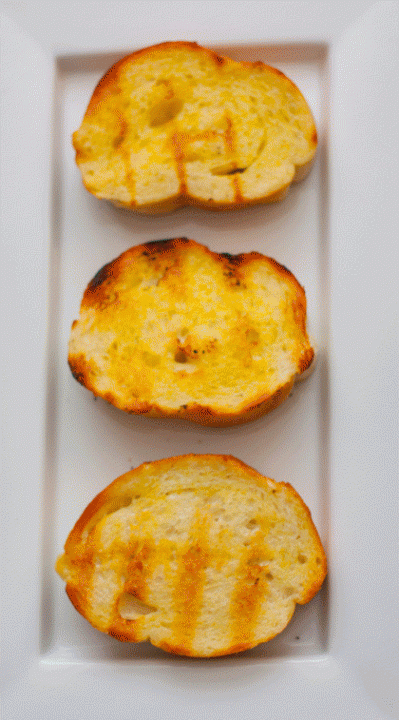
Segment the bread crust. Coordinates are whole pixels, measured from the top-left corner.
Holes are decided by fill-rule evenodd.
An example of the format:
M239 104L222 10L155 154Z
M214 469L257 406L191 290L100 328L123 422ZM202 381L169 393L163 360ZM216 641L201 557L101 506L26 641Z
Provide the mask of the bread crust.
M308 507L290 484L271 480L231 455L189 454L145 463L119 477L93 499L74 526L66 541L64 554L57 559L56 570L66 582L66 592L73 605L94 627L124 642L138 642L148 639L155 645L170 653L192 657L213 657L241 652L269 640L284 629L292 616L296 603L304 604L310 601L321 587L327 572L326 556ZM168 541L166 554L177 555L177 570L172 572L171 608L172 618L167 618L170 608L159 607L165 599L164 591L154 586L154 578L162 565L164 532L158 533L157 518L148 518L154 533L149 538L133 518L114 522L114 533L120 532L125 541L113 536L109 549L102 544L104 525L110 517L137 501L157 498L161 503L186 491L204 500L199 516L197 509L188 522L187 541L180 542L178 532L176 541ZM225 563L223 546L226 536L222 529L220 544L209 544L216 521L209 509L227 481L226 495L239 491L253 504L259 496L272 498L278 508L276 517L265 500L263 520L258 507L255 514L261 529L242 545L237 539L231 541L229 553L241 555L233 579L221 569ZM229 618L223 633L212 621L212 609L208 610L203 588L204 574L211 566L218 567L218 581L222 597L229 593ZM268 553L270 518L275 516L283 529L283 514L290 517L286 548L278 545L280 571L272 559L264 566L259 557ZM276 575L280 572L279 589L284 621L279 621L272 632L266 618L260 620L259 610L274 580L270 570ZM100 605L109 588L98 593L95 575L112 564L112 548L116 548L114 566L124 579L112 577L115 586L109 596L107 612ZM118 603L126 591L132 593L137 600L150 606L148 616L139 614L135 619L123 617ZM229 503L229 526L233 531L239 522L237 506ZM288 581L297 588L292 602L285 603L283 589ZM209 637L197 637L204 606L210 617L204 626ZM167 516L175 528L181 521L178 512L174 520L172 504ZM292 532L298 532L298 539L292 544ZM145 518L151 512L145 504ZM130 522L130 531L126 534L126 524ZM165 618L157 621L165 611ZM123 555L122 565L118 553Z
M121 59L110 68L96 86L80 127L73 135L76 158L86 189L97 197L145 214L167 213L186 205L221 211L282 200L292 183L304 179L312 166L317 146L317 132L311 112L302 94L293 82L277 69L260 62L236 62L194 42L177 41L163 43L138 50ZM211 112L204 120L202 107L207 103L207 89L220 85L220 93L236 94L235 75L242 82L244 72L249 88L241 100L242 113L250 112L250 121L243 117L241 129L239 114L226 109L222 119ZM203 99L197 101L198 117L194 120L192 104L186 112L185 107L196 83L204 83ZM263 138L248 156L239 150L249 129ZM166 88L159 102L165 102L166 121L151 121L151 112L158 107L159 85ZM155 185L163 174L162 163L156 164L159 155L174 169L162 190L156 190ZM175 63L186 63L191 79L177 82L174 73ZM225 146L216 150L223 167L220 171L213 161L209 164L212 143L220 141ZM132 133L132 123L146 131L145 158L141 139ZM198 164L198 145L202 141L205 164L201 170ZM139 115L132 120L125 107L134 112L135 103L143 104ZM278 150L268 134L275 135L277 125ZM254 86L261 95L258 101L250 94ZM136 89L134 72L143 73ZM161 62L160 68L151 70L158 58ZM209 77L202 71L205 63ZM278 103L276 108L276 93L280 93ZM200 183L198 173L205 175Z
M99 270L85 290L79 318L72 325L68 361L74 378L89 390L124 411L149 417L179 418L205 425L220 426L249 422L274 409L286 399L297 379L310 368L315 356L306 332L306 298L304 289L288 269L274 260L255 252L237 255L216 253L185 237L147 243L131 248ZM247 288L259 267L266 274L264 282L278 283L278 295L271 305L284 304L276 321L264 298ZM162 322L163 334L144 339L148 320L138 320L138 306L146 302L150 290L152 295L147 309L142 311L156 329ZM209 307L208 286L211 281L219 296L219 305ZM179 337L178 322L194 326L186 338ZM268 332L279 333L275 353L273 343L264 338ZM121 370L126 345L133 360ZM188 296L183 310L176 305L174 299ZM254 313L259 315L258 331L252 328ZM131 342L131 327L137 328L137 341ZM208 284L200 294L200 274ZM282 351L286 337L291 344L288 351ZM275 363L272 377L267 375L269 365ZM130 295L126 288L137 285L137 291ZM207 394L203 387L205 381L213 389ZM150 362L157 363L156 367L147 367L146 356ZM119 350L110 350L112 338ZM236 380L227 377L227 372L235 373ZM137 278L146 285L141 292ZM218 319L221 313L225 314L224 324ZM215 275L207 281L207 270ZM248 312L248 304L259 305ZM268 365L263 358L271 352ZM195 269L187 270L195 262Z

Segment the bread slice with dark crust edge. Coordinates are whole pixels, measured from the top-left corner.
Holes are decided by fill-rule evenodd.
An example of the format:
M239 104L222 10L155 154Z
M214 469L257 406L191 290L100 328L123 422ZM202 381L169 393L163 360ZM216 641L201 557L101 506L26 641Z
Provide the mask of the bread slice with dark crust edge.
M76 523L66 542L64 554L57 559L56 570L66 582L66 591L75 608L96 628L122 641L139 642L147 640L170 653L195 657L209 657L237 653L269 640L285 628L292 616L296 604L308 603L321 587L327 571L326 557L308 508L290 484L271 480L232 456L189 454L145 463L116 479L91 502Z
M272 259L255 252L237 255L216 253L188 238L176 238L132 247L100 270L86 288L81 305L79 319L72 324L68 360L73 376L89 390L126 412L154 417L183 418L205 425L223 426L250 421L275 408L287 397L295 382L311 366L314 356L306 331L306 299L304 290L290 271Z
M303 96L295 84L280 71L261 62L236 62L194 42L177 41L162 43L136 51L114 64L100 81L94 91L80 127L73 135L76 158L85 187L97 197L136 211L153 214L168 212L184 205L194 205L213 210L235 209L253 204L282 200L292 183L303 179L310 170L317 147L317 133L312 114Z

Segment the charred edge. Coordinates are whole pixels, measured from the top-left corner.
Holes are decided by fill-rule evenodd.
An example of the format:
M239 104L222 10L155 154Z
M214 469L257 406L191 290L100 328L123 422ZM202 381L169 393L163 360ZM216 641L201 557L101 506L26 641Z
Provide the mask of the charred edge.
M280 263L275 260L272 260L273 264L279 269L285 273L291 275L289 276L293 276L293 274L290 270L290 269L286 267L286 266Z
M310 366L312 364L315 354L313 348L309 348L301 357L299 363L299 368L301 373L305 372Z
M123 622L120 620L112 626L107 630L107 634L121 642L136 642L135 637L133 631L133 626L130 631L129 623L134 623L134 620L123 620Z
M313 131L311 138L311 142L315 145L317 145L318 141L318 137L316 127Z
M273 66L273 70L275 73L276 74L284 78L286 78L286 76L283 72L278 69L274 67Z
M88 285L87 292L93 292L100 286L110 277L114 275L113 269L114 261L109 263L108 263L101 268L92 279Z
M144 249L142 254L145 256L148 256L153 253L160 251L161 253L167 250L174 249L177 244L186 244L190 242L189 238L184 237L180 238L175 238L156 240L147 242L143 246Z
M244 412L251 416L264 414L274 409L284 401L293 387L293 379L277 389L274 394L265 396L258 401L252 403L244 408Z
M295 276L289 268L272 258L267 258L272 265L283 275L284 275L295 284L296 287L302 291L304 291L303 287L300 284Z
M102 396L105 401L115 406L117 401L114 395L110 392L105 392Z
M86 616L86 612L87 602L86 593L80 590L75 586L67 583L65 590L68 597L77 612L87 619Z
M150 403L137 401L134 405L129 406L129 405L124 406L120 404L116 396L114 396L112 392L109 391L99 394L90 386L89 387L86 383L86 387L107 402L117 408L121 409L129 414L141 415L146 414L152 411L153 407Z
M93 385L90 378L91 374L91 370L89 365L87 363L83 354L73 356L68 356L68 364L73 376L79 383L96 396L98 393L96 389Z
M248 255L242 254L236 255L232 255L229 253L224 253L220 255L226 262L224 270L224 276L229 279L230 284L237 286L240 286L243 280L242 274L240 272L240 268L242 268L248 260Z
M229 266L239 266L248 264L257 259L269 261L278 265L273 259L266 256L256 251L250 251L252 252L238 254L234 255L229 253L222 253L218 256L228 261ZM279 266L282 268L284 266Z
M87 370L85 364L82 359L76 358L68 358L68 364L70 368L72 374L75 380L76 380L82 385L87 387L88 383L88 375Z
M234 255L226 252L227 253L221 253L221 257L225 258L228 262L230 265L234 265L238 266L242 264L243 262L243 254Z
M210 408L205 406L198 405L194 403L192 404L186 405L186 413L189 418L192 414L196 417L200 417L202 422L209 422L213 420L218 420L218 413L214 411Z
M148 414L149 413L153 411L154 407L154 406L149 403L143 402L139 403L138 403L133 407L127 407L126 410L129 414L142 415ZM118 406L115 402L111 403L114 404L117 408Z

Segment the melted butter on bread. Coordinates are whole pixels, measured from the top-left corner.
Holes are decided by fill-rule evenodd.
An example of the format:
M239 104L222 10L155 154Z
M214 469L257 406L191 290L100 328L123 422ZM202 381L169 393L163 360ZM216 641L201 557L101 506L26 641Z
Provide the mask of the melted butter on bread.
M64 555L57 561L57 570L67 584L67 593L78 611L96 628L123 641L139 642L147 640L165 650L182 655L209 657L242 651L270 639L283 630L292 616L296 603L307 603L320 588L326 573L326 557L308 509L292 487L265 477L231 456L187 455L146 463L115 480L85 510L67 539Z
M137 211L153 213L169 211L183 205L194 204L213 209L228 209L254 203L279 200L284 196L291 182L302 179L310 168L317 146L317 134L311 111L299 90L283 73L260 62L237 62L193 43L180 41L164 43L140 50L122 59L107 72L96 87L80 127L73 135L76 158L86 188L96 196Z
M314 354L306 333L306 300L304 290L288 270L271 259L255 252L241 255L217 254L191 240L179 238L133 247L100 270L85 291L78 320L73 323L69 346L69 363L75 378L93 392L125 411L153 416L183 417L205 424L223 425L250 420L271 409L284 400L296 379L310 366Z

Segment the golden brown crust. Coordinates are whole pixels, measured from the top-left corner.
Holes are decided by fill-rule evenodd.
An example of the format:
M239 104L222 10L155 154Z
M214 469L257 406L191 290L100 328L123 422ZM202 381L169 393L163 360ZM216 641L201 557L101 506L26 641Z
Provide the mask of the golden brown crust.
M115 63L99 82L92 95L81 127L73 135L77 163L81 169L84 186L95 195L136 211L151 214L169 212L185 205L192 205L214 210L234 209L265 202L276 202L284 197L291 183L302 180L310 170L317 146L317 133L310 110L296 85L280 71L259 61L239 63L192 42L178 41L162 43L134 52ZM220 175L231 176L227 187L215 190L217 167L210 169L208 179L197 188L198 174L195 168L188 183L188 163L193 154L192 147L202 141L207 143L220 137L211 116L205 128L202 120L196 128L191 108L186 123L168 119L168 139L158 147L154 145L154 160L168 145L168 158L174 166L174 178L179 181L175 187L170 181L162 192L146 193L152 182L157 183L163 172L161 165L152 181L152 171L146 160L142 167L137 158L142 149L141 143L132 139L130 131L130 117L124 109L131 99L126 83L131 82L130 70L141 66L143 59L148 59L148 68L152 68L151 59L167 55L173 69L173 54L181 60L182 53L196 59L203 58L213 70L215 82L230 82L228 76L236 70L241 75L245 70L248 74L248 83L259 83L267 75L270 84L283 87L281 103L287 103L281 118L277 114L272 123L274 129L277 116L282 128L293 112L292 126L287 136L292 146L291 161L282 149L275 164L276 168L288 162L286 170L278 181L273 176L264 187L264 179L270 171L262 166L247 183L242 181L249 165L241 166L237 158L242 157L237 149L242 140L235 118L225 109L223 137L225 153L219 156L227 162L228 167ZM167 89L165 96L166 103L176 103L176 110L185 104L185 93L176 89L171 68L165 68L163 78L149 77L152 73L143 70L143 84L148 83L148 93L152 92L151 87L164 84ZM137 190L137 181L144 174L148 174L147 189L142 197ZM267 125L269 112L275 113L274 100L267 101L272 104L266 112L261 104L258 114ZM114 153L117 179L111 178L109 160ZM102 119L103 106L108 104L111 114ZM104 163L100 175L97 162L102 152ZM143 109L134 124L146 122ZM187 87L191 93L195 75L194 70ZM254 132L258 132L258 120L253 113ZM101 127L103 131L98 146L96 138ZM106 151L101 144L108 132ZM141 89L136 102L143 102ZM155 144L160 139L155 132ZM250 124L245 122L246 134ZM292 100L284 100L287 93ZM150 102L149 95L143 107ZM249 88L246 96L252 96ZM234 86L229 90L234 95ZM121 175L122 165L126 169Z
M148 639L155 645L171 653L192 657L202 656L209 657L238 653L267 641L283 630L292 616L296 602L303 604L309 601L320 588L327 571L325 554L309 510L296 491L287 483L278 483L263 476L251 467L229 455L190 454L145 463L115 480L92 501L76 523L65 544L65 554L58 559L56 569L67 582L66 592L74 606L94 627L124 642L138 642ZM149 616L123 617L119 608L120 597L126 592L148 606ZM210 539L220 520L215 503L222 493L228 503L229 521L216 544ZM133 506L135 502L145 502L138 515L121 516L113 523L113 534L101 535L109 517ZM280 594L281 616L270 624L268 619L269 605L277 588ZM295 602L286 605L284 596L286 582L298 586ZM184 510L179 497L201 497L201 510L190 510L190 498ZM170 502L165 516L152 519L149 499L159 508ZM227 538L243 522L246 541ZM182 539L181 513L192 515L187 521L187 540ZM246 521L240 515L246 493L251 509ZM233 580L229 571L225 573L226 561L231 562L238 552ZM215 584L219 589L218 602L209 602L209 592ZM269 588L273 574L282 575L271 596ZM269 533L278 522L278 547ZM207 612L207 621L199 637L200 617ZM287 521L287 547L280 536ZM219 617L217 606L227 601L226 610ZM259 497L263 497L264 519L258 505ZM100 575L112 568L111 581ZM275 565L276 551L281 558L281 566ZM232 500L239 487L241 491L235 504ZM147 521L151 534L142 527ZM296 532L300 538L292 543ZM216 570L216 580L210 579ZM223 621L224 630L217 626Z
M205 425L220 426L248 422L277 407L289 394L295 382L312 364L314 353L306 332L306 298L304 289L288 269L274 260L256 252L240 254L216 253L188 238L176 238L150 242L131 248L99 270L84 292L79 320L73 322L68 360L73 376L85 387L125 412L155 417L182 418ZM289 355L289 368L274 383L266 379L267 367L251 365L253 355L262 363L263 352L270 352L270 342L263 343L263 332L269 332L270 322L286 323L285 336L296 338ZM274 319L261 296L257 297L255 310L247 311L254 290L246 292L248 283L253 283L252 274L256 268L262 268L273 281L281 284L280 295L274 302L285 307L278 321ZM203 266L207 262L210 271L216 273L213 285L225 299L215 306L219 339L212 335L212 324L209 320L209 292L200 289L198 274L190 263L196 262L204 282L208 282ZM140 305L148 299L147 288L152 288L152 301L145 313L152 315L152 324L163 323L164 331L157 345L150 337L146 347L140 324L137 313ZM137 327L137 340L129 340L129 353L136 353L134 365L122 375L117 366L122 360L127 334L132 327ZM226 368L238 373L237 383L226 386L225 399L229 398L230 407L221 400L222 382ZM182 325L202 324L201 336L195 328L182 339L176 331L180 311ZM103 358L109 356L109 333L115 333L114 365L105 365ZM177 390L168 403L162 400L158 387L166 385ZM158 370L147 367L140 358L147 353L147 346ZM251 316L254 312L259 314L260 331L251 330ZM240 338L231 350L230 322ZM205 378L217 389L207 396L203 389ZM285 349L282 356L271 355L273 364L285 363ZM218 365L213 362L204 365L207 357L218 359L224 354ZM242 385L240 397L233 403L233 393L237 391ZM219 319L222 312L227 317L224 328ZM185 307L176 311L176 299ZM179 395L183 382L188 391ZM279 351L284 337L279 335ZM257 348L262 341L262 350L260 356ZM172 320L165 319L170 309ZM156 359L152 352L162 353ZM138 290L128 290L131 285ZM140 290L143 281L147 285Z

